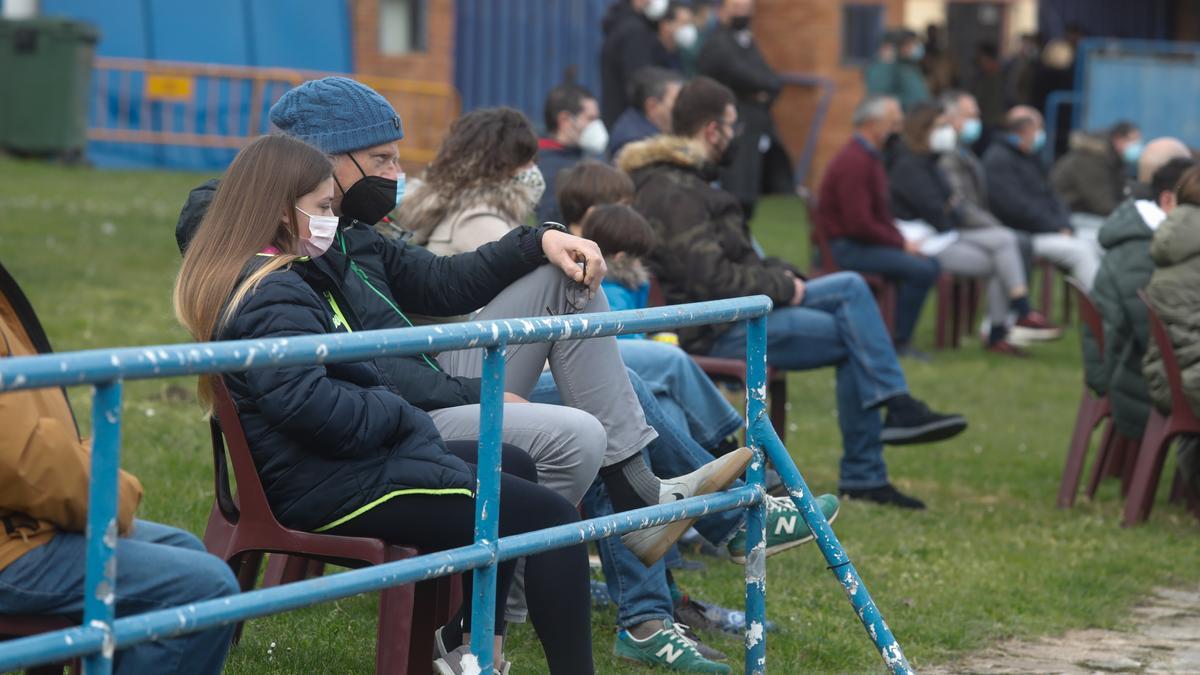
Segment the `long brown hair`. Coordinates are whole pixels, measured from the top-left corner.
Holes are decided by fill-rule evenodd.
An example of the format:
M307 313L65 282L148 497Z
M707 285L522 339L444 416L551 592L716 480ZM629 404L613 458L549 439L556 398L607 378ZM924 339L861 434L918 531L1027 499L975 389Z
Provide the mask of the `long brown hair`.
M213 341L244 297L268 274L289 264L299 256L298 224L294 207L299 198L312 191L332 175L332 163L324 153L298 139L273 134L259 138L240 151L227 170L194 238L187 248L174 290L175 317L197 341ZM239 279L250 260L261 251L272 246L281 251L239 284ZM201 377L200 396L204 404L210 400L207 380Z
M930 150L929 136L943 110L935 103L923 102L916 105L905 116L902 133L903 138L909 149L918 154L928 154Z
M442 196L451 197L480 186L489 186L510 179L519 168L533 161L538 151L538 141L531 124L524 114L514 109L501 107L476 110L464 115L453 122L434 159L425 172L425 181Z

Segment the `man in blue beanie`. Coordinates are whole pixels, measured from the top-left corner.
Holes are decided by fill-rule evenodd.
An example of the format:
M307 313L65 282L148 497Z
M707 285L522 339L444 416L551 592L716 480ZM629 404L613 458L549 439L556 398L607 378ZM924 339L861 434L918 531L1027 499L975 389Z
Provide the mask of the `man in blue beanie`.
M597 245L553 226L521 227L474 252L440 258L421 248L381 236L375 228L401 201L404 194L396 142L403 138L403 124L391 105L373 89L347 78L330 77L305 83L286 93L270 110L271 123L283 132L309 142L332 156L336 186L334 210L342 219L330 250L310 263L347 298L354 330L411 326L407 313L446 318L480 310L474 318L482 320L609 310L603 293L596 292L606 269ZM658 434L647 424L613 337L508 347L506 365L505 441L528 450L537 464L540 482L577 503L599 471L617 512L721 490L743 471L751 453L743 448L680 478L659 480L649 469L641 452ZM478 439L481 362L479 349L375 360L398 393L431 415L445 440ZM176 229L181 248L185 248L214 188L211 182L193 192ZM525 403L547 360L556 376L566 407ZM652 536L660 557L692 522L688 520L660 527ZM439 652L459 644L461 627L447 627ZM524 608L510 601L508 619L523 620Z

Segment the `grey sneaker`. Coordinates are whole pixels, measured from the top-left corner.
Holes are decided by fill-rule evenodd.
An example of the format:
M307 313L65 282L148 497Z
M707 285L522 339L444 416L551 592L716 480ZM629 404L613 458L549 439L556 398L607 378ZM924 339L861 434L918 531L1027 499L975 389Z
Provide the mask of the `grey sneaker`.
M433 670L436 675L462 675L465 671L463 661L470 652L468 646L461 646L455 649L447 651L442 636L442 628L435 630L434 643L435 660L433 664ZM502 660L498 667L493 668L494 675L509 675L512 663ZM470 672L478 673L480 668L476 665Z
M749 448L743 447L714 460L693 472L677 478L662 480L659 504L665 504L722 490L743 473L754 455ZM623 534L622 543L648 567L657 562L694 522L694 517Z

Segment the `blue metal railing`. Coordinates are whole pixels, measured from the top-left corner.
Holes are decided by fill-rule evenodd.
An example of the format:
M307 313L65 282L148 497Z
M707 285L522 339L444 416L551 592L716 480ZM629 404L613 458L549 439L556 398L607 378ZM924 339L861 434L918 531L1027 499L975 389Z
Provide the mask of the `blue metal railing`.
M281 339L111 349L0 359L0 392L43 387L94 384L93 442L87 537L88 545L83 625L0 643L0 671L82 656L88 674L111 673L113 650L362 593L474 569L471 643L484 673L491 667L496 564L502 561L690 517L737 508L747 508L745 673L766 672L764 459L771 459L887 667L894 673L912 672L903 654L766 415L766 315L771 309L770 299L760 296L643 310L455 324ZM117 471L120 461L121 381L305 364L348 361L467 348L485 348L475 542L469 546L280 586L114 620ZM659 331L686 326L748 320L747 360L748 442L755 452L746 487L498 539L499 465L505 345Z

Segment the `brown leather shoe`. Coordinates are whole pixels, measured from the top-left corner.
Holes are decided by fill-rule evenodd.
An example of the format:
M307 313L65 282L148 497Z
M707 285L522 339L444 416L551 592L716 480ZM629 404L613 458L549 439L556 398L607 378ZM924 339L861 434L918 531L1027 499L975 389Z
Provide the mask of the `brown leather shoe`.
M1000 340L986 345L985 350L989 352L1012 357L1025 358L1030 356L1029 352L1012 344L1006 340Z

